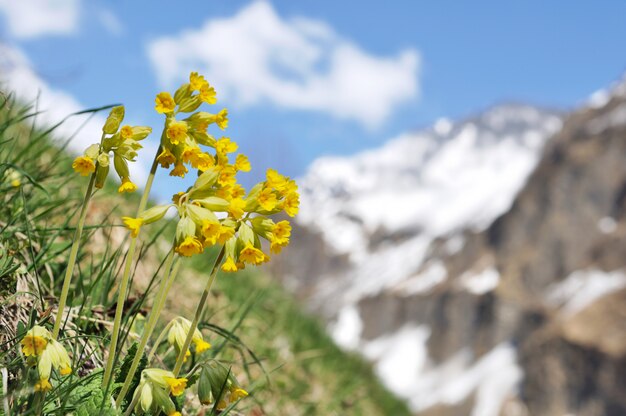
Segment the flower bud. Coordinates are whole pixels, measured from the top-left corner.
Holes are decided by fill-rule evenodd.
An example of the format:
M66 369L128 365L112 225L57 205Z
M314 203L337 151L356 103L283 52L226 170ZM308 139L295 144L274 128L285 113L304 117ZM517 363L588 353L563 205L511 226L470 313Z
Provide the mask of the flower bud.
M253 229L245 223L241 223L239 230L239 237L241 241L245 244L246 243L253 243L255 238L255 235Z
M132 129L132 140L139 141L145 139L152 132L152 128L147 126L133 126Z
M187 113L195 111L200 105L201 101L198 96L194 96L192 97L188 97L183 99L179 104L179 111L181 112L185 112ZM177 102L178 104L178 99Z
M186 83L186 84L181 85L175 93L174 96L174 101L180 106L181 102L185 99L191 96L192 91L190 87L190 84Z
M170 204L166 205L155 206L146 210L142 212L140 216L143 220L143 224L147 224L155 222L163 218L169 209L174 205Z
M185 216L179 220L177 225L176 232L176 240L180 242L181 241L185 240L186 237L191 237L195 236L196 226L194 222L191 218Z
M198 206L194 204L186 204L186 209L189 216L196 224L201 224L205 220L213 221L217 221L217 217L211 210Z
M125 112L124 106L117 106L112 108L110 113L103 127L103 132L107 134L115 134L124 118Z
M96 172L95 184L94 185L96 188L101 189L104 185L106 181L109 171L109 165L107 164L106 166L98 165Z
M125 159L120 156L116 153L114 153L114 166L116 171L120 178L127 178L130 176L128 164Z
M230 204L227 200L214 196L204 198L200 199L196 199L193 201L199 203L203 207L208 209L212 211L226 211Z
M209 188L213 186L216 182L220 173L214 169L209 169L201 174L195 182L193 186L194 190L201 190Z
M214 403L215 398L212 391L211 380L207 368L203 367L200 374L198 382L198 394L200 402L204 405L209 405Z

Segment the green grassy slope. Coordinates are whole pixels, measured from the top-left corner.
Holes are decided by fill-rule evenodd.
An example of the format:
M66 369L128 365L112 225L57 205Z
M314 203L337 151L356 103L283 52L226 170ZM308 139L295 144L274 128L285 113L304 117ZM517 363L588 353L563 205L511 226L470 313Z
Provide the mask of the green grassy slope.
M207 354L233 362L233 370L252 394L237 407L240 413L257 415L409 415L405 405L386 391L375 378L370 366L357 356L340 351L325 333L320 322L304 313L296 302L271 278L253 270L248 270L232 275L219 275L201 325L213 347ZM70 158L59 141L51 142L49 133L32 128L32 110L11 103L0 108L0 314L2 321L0 332L0 367L20 368L17 339L18 321L45 322L59 292L73 233L74 219L87 182L72 171ZM96 194L89 212L84 240L70 298L73 315L69 324L83 342L72 352L79 374L88 374L91 368L101 365L102 346L107 344L118 279L123 258L126 232L120 225L120 215L133 215L139 196L120 196L115 191L117 185L109 184ZM141 256L127 310L148 311L159 269L173 235L172 223L161 227L146 227L147 232L142 237ZM163 321L180 313L190 318L212 263L211 253L186 260L170 295ZM25 387L19 371L9 384L9 394L15 394ZM164 354L164 365L171 365L174 355ZM51 403L45 410L53 414L60 414ZM20 186L11 183L13 178L19 178Z

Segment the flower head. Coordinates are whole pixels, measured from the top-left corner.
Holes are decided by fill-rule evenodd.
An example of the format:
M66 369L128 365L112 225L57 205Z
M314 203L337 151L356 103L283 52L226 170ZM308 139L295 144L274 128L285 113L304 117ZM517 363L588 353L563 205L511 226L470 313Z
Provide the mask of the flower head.
M87 176L95 171L96 167L95 163L93 159L87 156L78 156L74 161L72 165L73 169L82 176Z
M122 217L122 219L127 229L131 230L131 237L136 238L143 223L143 218Z
M122 193L126 192L131 193L137 190L137 185L136 185L130 181L130 179L126 177L127 178L122 178L122 183L119 187L117 192Z
M161 92L156 96L155 101L155 110L159 113L170 113L174 111L176 105L174 100L169 92Z

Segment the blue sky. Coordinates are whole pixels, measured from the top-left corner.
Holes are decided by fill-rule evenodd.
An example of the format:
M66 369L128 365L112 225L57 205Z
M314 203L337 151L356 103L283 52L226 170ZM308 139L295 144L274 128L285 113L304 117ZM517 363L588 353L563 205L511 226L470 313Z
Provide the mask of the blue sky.
M0 0L1 41L22 52L41 81L51 88L65 93L83 107L124 102L130 121L160 127L163 119L153 112L153 96L162 89L172 89L187 76L189 68L208 71L208 80L216 84L221 105L230 108L231 122L227 133L251 159L255 170L275 166L292 176L301 175L315 158L325 155L345 155L379 145L399 134L432 124L438 117L462 118L499 102L515 100L557 108L574 108L596 90L607 86L626 70L626 1L573 2L559 1L478 2L364 1L188 1L184 2L77 0ZM166 186L156 191L164 196L171 191Z

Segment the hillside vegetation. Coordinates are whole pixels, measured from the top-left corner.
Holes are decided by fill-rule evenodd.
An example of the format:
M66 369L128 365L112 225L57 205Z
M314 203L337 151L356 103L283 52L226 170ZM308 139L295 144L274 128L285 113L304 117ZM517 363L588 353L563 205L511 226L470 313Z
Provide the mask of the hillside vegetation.
M121 224L120 216L134 214L139 196L118 195L117 184L108 182L92 199L70 290L64 336L77 341L70 353L73 372L42 398L32 392L32 371L23 355L20 342L28 329L35 324L50 327L57 313L56 309L79 209L87 182L71 170L72 159L65 149L67 141L53 139L54 129L35 128L37 116L32 107L21 106L5 95L0 111L0 355L3 395L0 413L21 414L93 414L104 396L95 380L101 376L93 368L101 368L106 358L118 284L128 241L128 232ZM218 276L199 327L212 346L204 355L232 364L232 370L249 394L232 413L256 415L409 415L404 404L388 393L377 381L369 365L356 356L342 352L333 344L318 321L304 313L293 299L268 276L259 271L245 270L238 273ZM125 306L122 349L127 350L142 331L143 317L149 312L165 257L173 237L174 225L166 220L141 235L138 251L140 259L133 275L131 294ZM169 295L155 335L176 315L190 316L205 283L216 252L185 260ZM191 386L184 397L187 407L206 413L217 412L215 406L202 407L191 393L197 386ZM177 357L169 350L153 366L170 366Z

